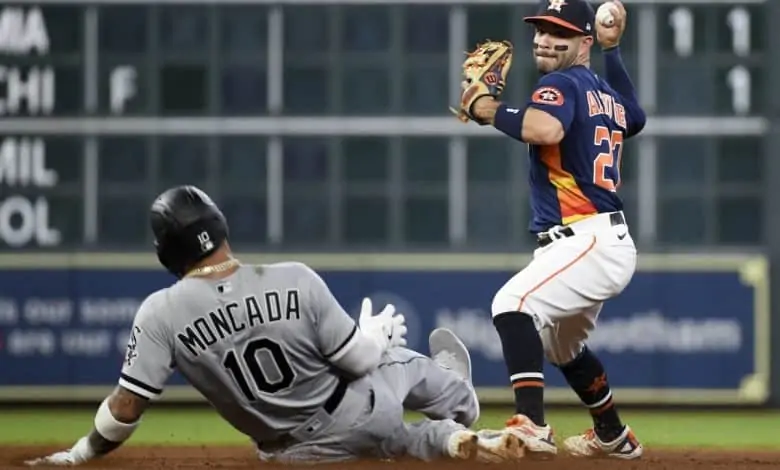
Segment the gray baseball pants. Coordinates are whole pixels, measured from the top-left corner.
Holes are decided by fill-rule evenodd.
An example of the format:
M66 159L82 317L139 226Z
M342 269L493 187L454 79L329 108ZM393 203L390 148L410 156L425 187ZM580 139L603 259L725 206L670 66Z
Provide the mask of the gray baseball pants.
M471 384L453 372L440 367L430 358L406 348L393 348L385 354L378 368L370 374L351 383L340 405L332 414L318 413L291 433L299 442L282 450L271 453L259 451L260 458L280 463L335 462L366 458L389 459L409 456L424 460L446 457L446 449L450 435L473 424L479 416L479 405L476 394ZM404 421L404 409L423 413L427 418L410 424Z

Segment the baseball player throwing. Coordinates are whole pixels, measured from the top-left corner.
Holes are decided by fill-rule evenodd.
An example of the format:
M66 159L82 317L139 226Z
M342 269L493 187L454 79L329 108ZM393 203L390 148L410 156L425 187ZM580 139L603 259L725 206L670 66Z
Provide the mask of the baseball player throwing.
M151 206L151 221L159 262L180 280L146 298L136 315L117 388L98 406L93 430L68 450L27 462L31 464L75 465L100 457L119 447L134 432L149 401L161 396L165 382L176 368L233 427L254 441L260 459L282 463L342 461L360 457L391 458L410 456L425 460L443 458L499 461L522 457L522 443L513 434L503 431L481 436L467 429L479 416L479 406L471 380L470 357L462 342L448 330L436 329L429 337L432 359L405 348L405 318L390 305L374 316L370 300L364 299L358 325L340 306L323 280L310 268L297 262L254 266L241 264L231 253L227 240L228 226L222 213L206 194L191 185L166 190ZM404 406L430 417L408 425L403 421Z
M584 345L605 301L620 294L629 283L636 268L636 250L622 211L623 205L616 192L621 183L620 166L624 140L640 133L647 121L617 47L626 25L626 12L619 1L611 2L602 22L597 23L593 9L585 0L542 0L537 15L524 20L535 27L533 52L537 68L542 74L528 102L520 107L498 102L511 61L511 43L488 42L464 64L465 80L460 110L455 110L462 119L492 126L516 140L529 144L531 205L533 213L530 230L538 236L538 247L530 264L506 282L495 295L491 309L515 395L516 413L506 424L526 445L528 451L545 455L557 453L550 426L545 421L543 403L543 357L558 367L593 417L594 428L564 441L563 447L576 456L608 456L623 459L638 459L644 451L629 427L620 421L602 362ZM590 69L590 55L595 35L604 52L606 73L602 79Z

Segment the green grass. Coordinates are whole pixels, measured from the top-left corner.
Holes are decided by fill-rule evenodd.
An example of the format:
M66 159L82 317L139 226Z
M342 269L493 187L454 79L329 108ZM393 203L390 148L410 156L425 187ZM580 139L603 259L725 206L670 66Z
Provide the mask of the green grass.
M637 433L642 442L649 447L703 447L773 449L780 450L780 412L757 411L735 412L710 412L625 411L623 417ZM153 409L148 412L142 425L128 444L132 445L145 444L211 445L244 444L248 441L210 410ZM94 412L90 409L71 410L0 410L0 444L61 444L71 443L91 429ZM548 412L548 421L554 426L559 437L580 432L589 426L590 420L585 410L553 410ZM511 410L486 409L476 427L500 428ZM417 415L410 415L408 419L417 419Z

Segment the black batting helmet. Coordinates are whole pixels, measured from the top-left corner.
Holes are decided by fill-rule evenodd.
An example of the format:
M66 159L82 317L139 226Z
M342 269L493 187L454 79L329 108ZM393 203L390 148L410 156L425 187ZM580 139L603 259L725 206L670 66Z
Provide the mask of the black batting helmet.
M151 227L155 238L155 245L159 261L167 270L179 278L183 277L196 263L214 252L221 246L228 236L228 227L224 215L207 194L196 187L187 185L175 187L167 190L157 197L151 207L150 218Z

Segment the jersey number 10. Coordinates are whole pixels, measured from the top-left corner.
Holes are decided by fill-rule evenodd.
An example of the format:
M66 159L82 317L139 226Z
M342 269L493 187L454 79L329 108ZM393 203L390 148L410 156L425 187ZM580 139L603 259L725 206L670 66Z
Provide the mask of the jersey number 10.
M279 344L267 338L259 338L251 341L246 344L239 358L234 350L229 350L223 360L223 365L231 374L242 392L249 401L256 401L257 397L250 386L247 375L250 377L256 390L270 394L276 393L291 386L295 378L295 374ZM274 363L279 378L271 383L261 364ZM263 361L257 357L261 353L269 360Z
M614 192L619 188L621 183L620 170L622 157L623 143L623 132L618 130L610 131L606 126L596 126L594 137L594 145L601 148L606 147L606 151L598 154L594 161L594 184L609 191ZM609 176L607 173L610 169L613 176Z

